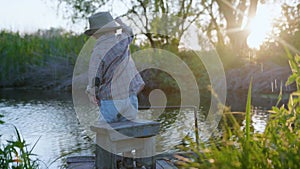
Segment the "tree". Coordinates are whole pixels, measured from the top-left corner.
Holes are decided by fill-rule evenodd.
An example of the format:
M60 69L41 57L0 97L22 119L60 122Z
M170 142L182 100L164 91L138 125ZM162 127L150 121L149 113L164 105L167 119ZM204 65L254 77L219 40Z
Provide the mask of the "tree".
M140 34L144 35L148 40L152 48L153 47L164 48L172 46L176 49L179 45L179 43L184 33L199 17L203 13L204 9L200 9L201 6L199 2L196 2L192 0L178 0L174 1L170 0L134 0L128 1L124 0L120 0L117 2L115 2L128 8L127 12L121 15L127 18L133 24ZM86 1L80 0L60 0L61 4L63 2L70 6L73 11L72 19L74 20L80 18L87 18L87 16L92 14L96 12L96 10L105 5L110 6L114 6L109 3L114 3L113 1L107 0L90 0Z
M278 18L275 23L272 34L273 34L272 40L271 38L265 43L264 43L259 52L260 57L258 60L259 62L263 62L266 60L274 62L280 65L288 65L288 59L286 56L286 52L284 47L288 47L291 52L296 55L300 53L299 48L300 50L300 40L299 42L300 36L300 2L294 1L290 1L290 3L283 3L281 7L282 8L281 13L282 17Z
M199 1L187 0L120 0L116 1L108 0L89 0L85 1L81 0L61 0L59 1L64 2L71 6L74 12L73 19L80 17L86 18L89 15L96 12L96 9L105 6L111 6L111 11L113 11L113 4L116 3L121 5L127 8L127 12L122 15L132 22L139 31L139 33L144 35L147 39L152 47L156 47L163 48L173 46L173 48L177 48L182 37L188 28L194 23L198 23L199 29L206 34L209 39L216 47L220 54L229 51L228 57L229 55L233 61L238 57L243 56L248 49L247 43L247 38L250 33L249 28L251 21L251 19L255 17L259 0L203 0Z
M207 32L207 35L215 46L221 48L226 45L236 50L237 55L243 55L243 51L248 48L246 41L248 36L250 33L249 29L251 22L251 20L255 17L258 4L258 0L214 0L210 1L207 1L203 4L205 7L207 15L210 17L210 20L206 26L202 28Z
M278 21L278 28L276 28L280 30L279 38L285 42L293 45L292 48L292 52L299 53L300 44L299 40L300 34L300 2L294 4L290 4L284 3L282 6L282 13L284 17L280 18L282 19Z

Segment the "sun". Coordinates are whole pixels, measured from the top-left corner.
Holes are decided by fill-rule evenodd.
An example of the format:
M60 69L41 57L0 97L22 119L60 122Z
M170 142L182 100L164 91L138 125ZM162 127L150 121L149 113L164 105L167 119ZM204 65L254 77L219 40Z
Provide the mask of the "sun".
M277 6L268 4L270 5L261 5L257 10L256 16L251 22L250 28L250 32L251 32L247 39L247 43L249 47L255 49L259 49L260 47L263 43L271 34L273 28L274 20L278 14L278 10L279 11Z

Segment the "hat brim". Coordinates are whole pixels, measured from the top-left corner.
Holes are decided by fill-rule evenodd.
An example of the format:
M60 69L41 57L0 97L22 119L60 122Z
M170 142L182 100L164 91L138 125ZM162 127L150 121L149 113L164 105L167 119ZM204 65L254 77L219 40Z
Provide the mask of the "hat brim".
M91 36L96 33L102 33L110 31L113 31L121 28L121 26L117 26L115 27L108 27L96 29L97 28L93 29L89 29L84 32L84 34L89 35L87 36Z

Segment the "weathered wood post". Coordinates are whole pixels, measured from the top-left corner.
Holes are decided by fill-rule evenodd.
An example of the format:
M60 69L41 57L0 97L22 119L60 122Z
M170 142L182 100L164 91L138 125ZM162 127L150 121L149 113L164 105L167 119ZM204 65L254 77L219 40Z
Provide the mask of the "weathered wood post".
M117 163L117 155L121 153L128 152L135 150L138 157L146 157L142 159L142 163L148 168L154 168L155 166L154 156L156 152L155 147L155 136L159 131L160 123L152 121L142 120L137 120L135 121L130 121L113 123L109 124L105 123L101 124L96 124L90 127L92 131L96 132L96 169L113 169L118 168Z

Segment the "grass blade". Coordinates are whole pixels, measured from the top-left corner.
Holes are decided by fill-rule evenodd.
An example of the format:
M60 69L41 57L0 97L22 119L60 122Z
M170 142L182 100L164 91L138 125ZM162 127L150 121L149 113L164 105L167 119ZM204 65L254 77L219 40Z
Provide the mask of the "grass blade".
M252 83L252 77L249 85L249 86L247 98L246 109L246 124L245 128L246 134L246 141L248 141L250 137L250 131L251 115L251 99Z

